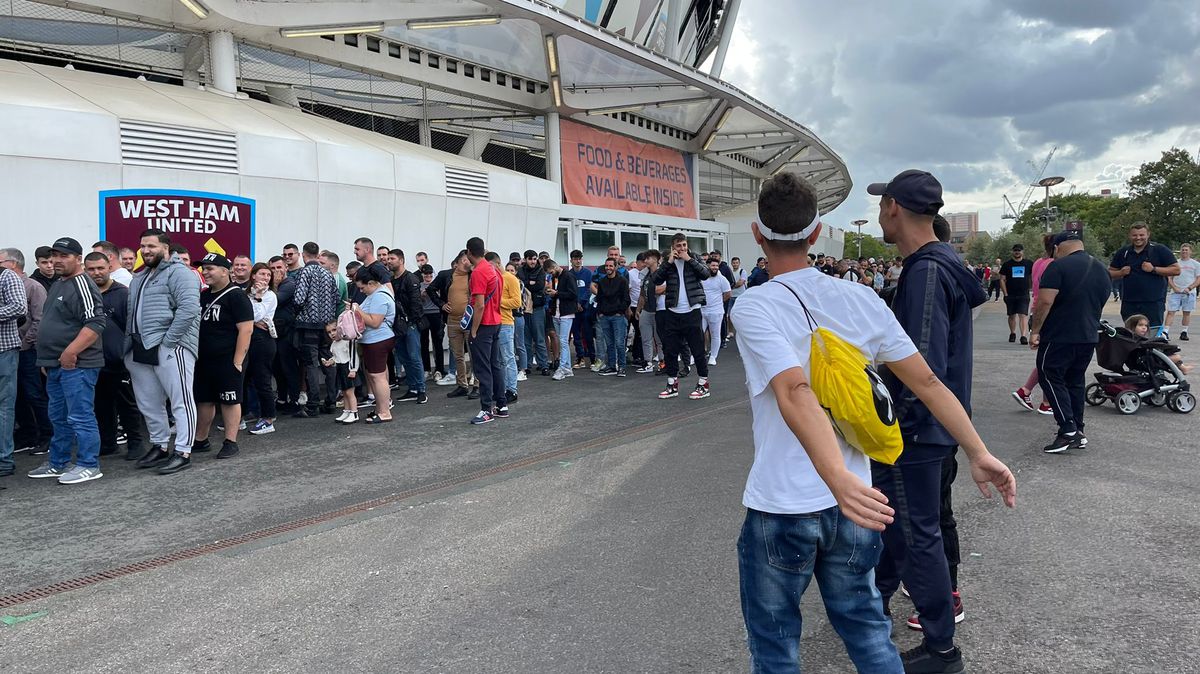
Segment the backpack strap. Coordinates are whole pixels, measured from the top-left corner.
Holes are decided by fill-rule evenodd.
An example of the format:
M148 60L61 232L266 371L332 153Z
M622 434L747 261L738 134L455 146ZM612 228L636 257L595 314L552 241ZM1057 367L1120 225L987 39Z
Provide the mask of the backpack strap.
M795 290L788 285L776 279L771 279L771 281L784 287L796 298L805 314L810 330L814 332L819 325Z

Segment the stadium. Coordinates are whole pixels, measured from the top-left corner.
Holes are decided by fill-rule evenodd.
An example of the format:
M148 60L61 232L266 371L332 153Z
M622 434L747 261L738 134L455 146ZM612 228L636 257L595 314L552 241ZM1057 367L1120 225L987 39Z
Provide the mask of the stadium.
M561 261L574 247L585 251L585 264L599 264L611 244L630 252L663 246L672 233L683 231L694 250L722 249L728 255L757 256L749 231L760 181L783 169L798 172L817 186L823 214L844 201L852 185L844 161L807 128L720 79L740 0L484 0L464 1L96 0L64 2L0 1L0 197L7 211L6 243L28 251L63 235L133 246L146 226L162 227L188 246L265 259L286 244L315 240L350 259L351 242L360 235L447 261L469 236L483 236L494 251L545 250ZM830 227L815 250L841 254L843 232Z

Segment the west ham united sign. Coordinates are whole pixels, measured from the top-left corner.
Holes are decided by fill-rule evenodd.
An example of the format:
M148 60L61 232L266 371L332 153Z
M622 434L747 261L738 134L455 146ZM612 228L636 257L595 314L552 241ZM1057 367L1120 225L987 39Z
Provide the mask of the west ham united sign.
M237 196L214 193L167 190L114 190L99 192L100 238L119 246L138 250L141 232L149 228L157 228L169 234L173 243L179 243L187 248L193 260L197 260L207 252L219 253L231 259L236 255L245 254L254 259L255 200ZM139 253L137 267L142 265Z

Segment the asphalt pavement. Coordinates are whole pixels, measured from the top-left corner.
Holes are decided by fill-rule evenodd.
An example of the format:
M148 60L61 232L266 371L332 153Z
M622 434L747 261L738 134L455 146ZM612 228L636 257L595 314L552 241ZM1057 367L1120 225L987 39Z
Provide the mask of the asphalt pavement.
M202 456L191 470L171 477L148 474L119 459L104 461L104 479L76 487L8 477L0 494L0 602L21 592L40 597L0 609L0 672L388 671L392 672L747 672L734 545L743 513L739 497L752 455L749 410L737 354L730 349L713 371L711 399L657 401L662 378L632 374L625 380L582 372L562 383L536 376L524 386L511 418L472 428L473 401L444 399L445 388L432 387L429 406L398 407L391 426L340 428L328 419L282 420L275 435L244 438L242 455L225 462ZM1019 408L1009 395L1032 367L1032 351L1008 343L1001 304L988 304L976 322L975 421L988 446L1016 472L1020 487L1015 511L981 498L962 468L955 495L964 559L960 580L967 617L957 636L971 672L1200 672L1200 579L1196 576L1200 519L1193 504L1197 417L1152 407L1123 417L1110 405L1088 409L1090 448L1048 457L1039 448L1053 437L1053 420ZM814 584L805 598L804 672L851 672L843 647L827 622ZM902 649L916 644L920 636L899 625L894 634ZM18 456L18 475L36 465L38 457ZM1185 358L1200 360L1200 348L1186 343Z

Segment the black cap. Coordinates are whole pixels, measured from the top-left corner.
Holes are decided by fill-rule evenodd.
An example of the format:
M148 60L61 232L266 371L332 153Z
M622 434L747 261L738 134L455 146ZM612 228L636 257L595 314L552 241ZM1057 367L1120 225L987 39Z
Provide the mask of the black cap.
M509 260L511 262L513 262L521 260L521 253L515 252L510 253Z
M1015 252L1018 251L1024 251L1024 247L1022 243L1017 243L1012 246L1011 251Z
M1079 230L1069 229L1056 234L1053 238L1053 245L1057 246L1067 241L1082 241L1082 234Z
M193 265L198 267L207 265L218 266L227 269L231 269L231 263L225 256L215 253L210 252L198 261L194 262Z
M75 239L68 237L61 237L49 246L50 250L75 255L82 255L83 252L81 244Z
M941 184L931 173L915 169L910 169L902 172L887 183L873 183L867 186L868 194L879 196L888 196L905 208L921 215L936 215L943 205Z

